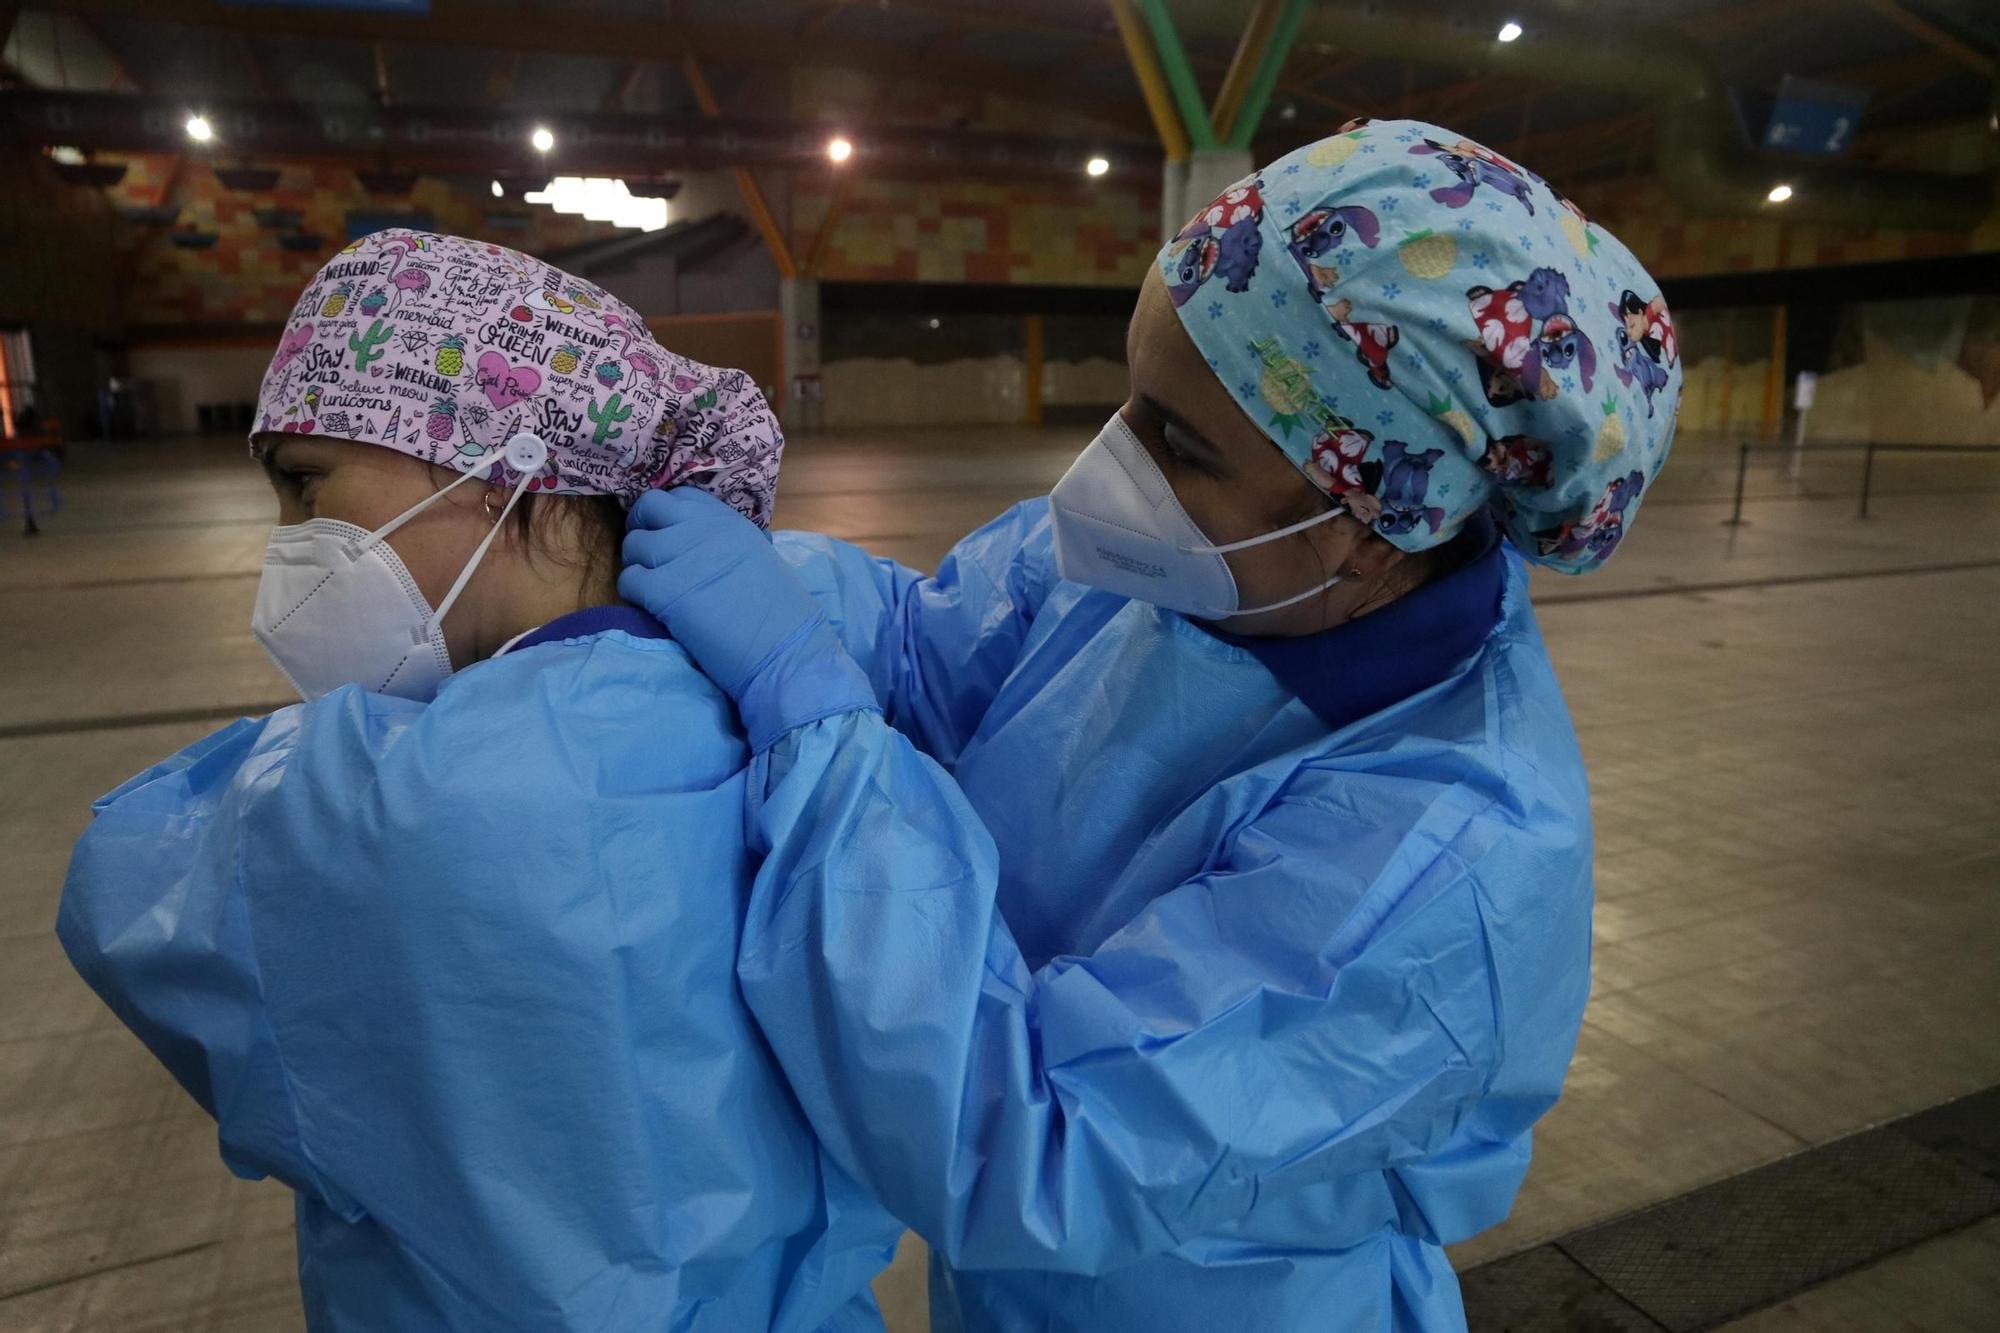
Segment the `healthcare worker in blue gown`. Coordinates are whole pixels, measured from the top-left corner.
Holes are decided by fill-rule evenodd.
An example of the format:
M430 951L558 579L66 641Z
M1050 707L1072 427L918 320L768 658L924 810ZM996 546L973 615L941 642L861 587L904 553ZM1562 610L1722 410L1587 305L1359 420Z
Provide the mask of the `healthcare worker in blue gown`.
M307 1324L321 1332L882 1330L868 1287L901 1230L821 1153L734 984L737 932L756 866L741 825L752 750L723 694L653 620L614 595L626 501L685 474L759 519L769 514L782 439L754 383L671 355L609 294L512 251L451 237L385 232L338 256L307 291L264 383L255 445L280 499L252 627L308 701L222 730L110 792L77 849L62 902L59 933L76 967L219 1123L222 1157L239 1175L276 1177L296 1190L299 1269ZM471 374L512 307L563 290L594 296L563 321L590 330L628 373L613 396L584 363L576 376L639 443L599 450L591 429L507 400L563 387L554 375ZM456 377L428 340L387 342L322 313L330 284L390 276L400 271L472 270L491 311L444 300L444 283L401 288L387 321L461 339ZM394 384L443 385L442 405L412 416L361 357Z
M760 868L737 963L745 996L824 1146L933 1247L932 1321L942 1331L1462 1329L1465 1316L1444 1248L1502 1220L1530 1162L1530 1128L1558 1097L1588 991L1591 846L1586 775L1530 603L1526 561L1585 573L1611 553L1666 456L1680 383L1665 305L1631 254L1520 166L1431 125L1363 124L1277 161L1202 209L1147 274L1129 334L1130 398L1053 491L965 538L930 579L824 537L766 537L698 493L650 495L635 508L621 591L649 608L735 698L760 752L750 789Z

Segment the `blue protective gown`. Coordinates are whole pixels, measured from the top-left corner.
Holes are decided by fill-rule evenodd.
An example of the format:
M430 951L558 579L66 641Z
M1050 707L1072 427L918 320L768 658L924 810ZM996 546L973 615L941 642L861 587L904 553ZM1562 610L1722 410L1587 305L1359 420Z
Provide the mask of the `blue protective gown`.
M901 1230L823 1157L734 986L738 930L754 871L742 829L748 749L726 698L648 618L626 610L566 618L519 649L451 676L429 706L343 688L317 701L230 726L104 796L72 863L57 928L76 968L218 1121L223 1157L240 1176L276 1176L297 1190L300 1275L308 1322L316 1330L879 1330L868 1286Z
M778 545L827 610L893 723L932 763L864 711L820 718L785 733L752 768L754 842L767 855L745 924L738 978L823 1144L933 1245L932 1316L939 1331L1462 1329L1463 1309L1443 1248L1503 1219L1529 1162L1529 1127L1558 1097L1588 990L1590 843L1583 764L1512 553L1491 551L1488 619L1473 643L1336 726L1249 651L1156 608L1060 581L1054 573L1045 502L1029 502L969 536L930 580L827 538L786 533ZM1389 607L1333 641L1388 660L1354 676L1358 695L1396 676L1395 653L1425 657L1424 612Z

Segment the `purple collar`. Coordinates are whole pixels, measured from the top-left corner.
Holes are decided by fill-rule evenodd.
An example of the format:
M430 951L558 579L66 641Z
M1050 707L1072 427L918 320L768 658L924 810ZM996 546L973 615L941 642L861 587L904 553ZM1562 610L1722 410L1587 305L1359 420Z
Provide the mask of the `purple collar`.
M1499 621L1506 563L1496 525L1482 512L1466 525L1467 558L1459 567L1379 610L1316 635L1292 638L1250 638L1218 633L1218 637L1255 655L1274 676L1336 731L1444 681L1487 639Z
M511 645L507 651L513 652L546 643L591 636L617 630L639 639L662 639L670 637L664 627L645 611L628 604L619 604L591 607L568 613L529 633Z

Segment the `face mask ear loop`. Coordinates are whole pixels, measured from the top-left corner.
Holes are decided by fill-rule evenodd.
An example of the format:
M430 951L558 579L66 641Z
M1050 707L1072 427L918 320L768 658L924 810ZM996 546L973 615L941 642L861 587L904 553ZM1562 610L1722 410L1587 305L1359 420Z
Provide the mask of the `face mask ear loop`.
M1240 608L1230 614L1236 617L1257 615L1287 607L1314 597L1329 588L1345 581L1345 576L1336 575L1321 584L1288 598L1261 606L1250 608Z
M356 550L366 549L380 543L402 526L442 499L453 490L469 481L486 475L504 456L497 450L448 485L422 500L368 535L367 539L357 544Z
M1347 512L1343 504L1337 504L1334 508L1286 527L1255 537L1229 544L1182 547L1184 552L1199 554L1221 554L1249 548L1275 541L1308 529L1338 517Z
M484 537L429 621L426 628L427 635L439 625L466 585L490 547L503 529L511 512L524 493L532 473L523 473L497 519ZM466 480L476 474L468 473Z

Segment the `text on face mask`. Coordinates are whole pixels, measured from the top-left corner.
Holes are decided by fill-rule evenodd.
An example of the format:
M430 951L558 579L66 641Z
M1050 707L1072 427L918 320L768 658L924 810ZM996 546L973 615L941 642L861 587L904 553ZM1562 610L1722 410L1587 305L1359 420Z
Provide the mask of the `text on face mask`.
M1147 578L1160 579L1166 577L1167 569L1156 563L1137 559L1103 546L1096 546L1095 552L1099 559L1112 566L1128 573Z

